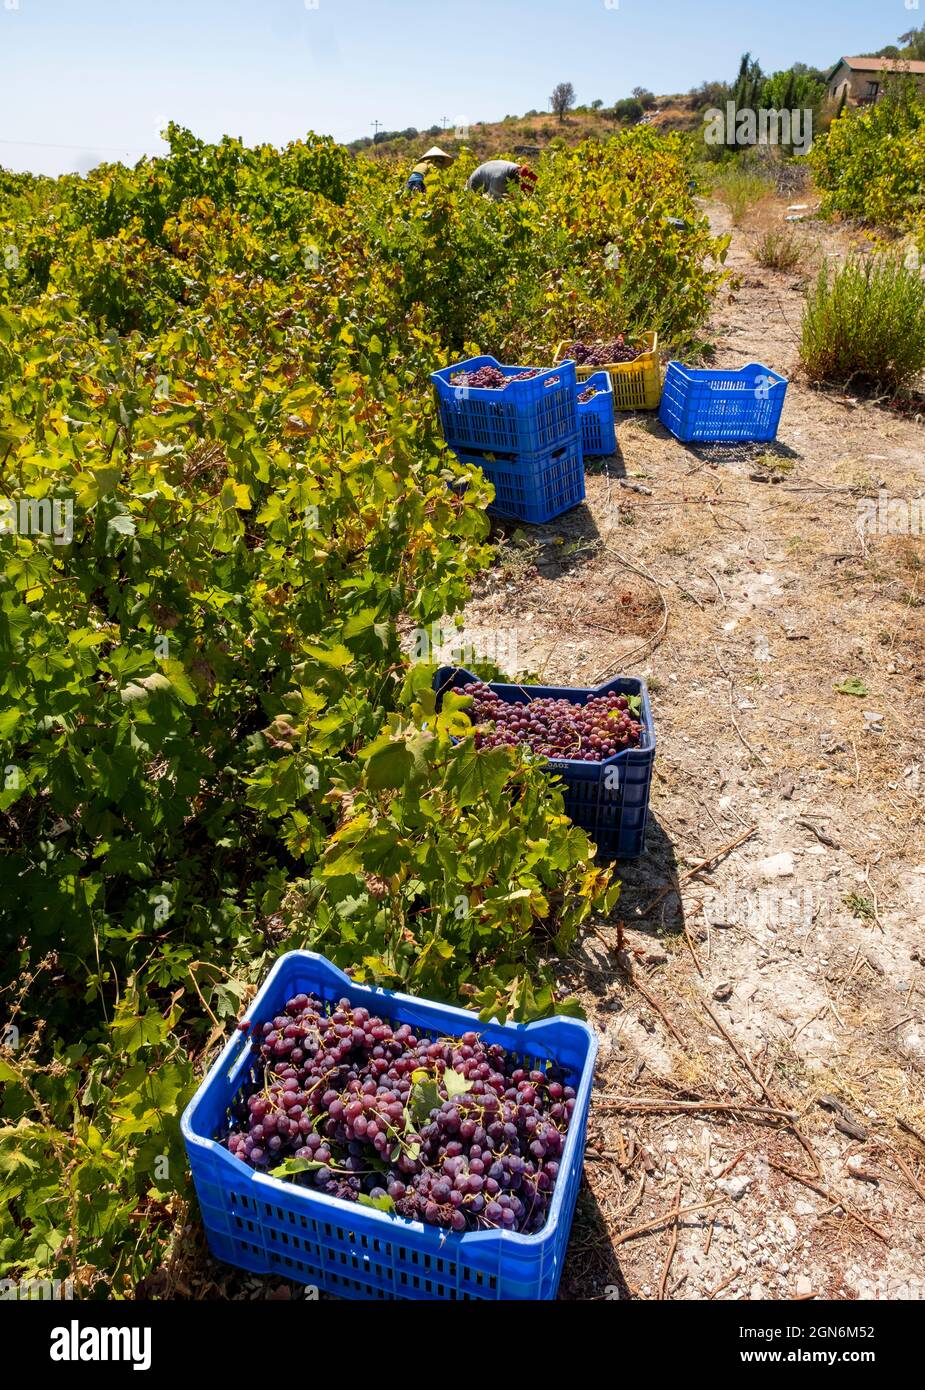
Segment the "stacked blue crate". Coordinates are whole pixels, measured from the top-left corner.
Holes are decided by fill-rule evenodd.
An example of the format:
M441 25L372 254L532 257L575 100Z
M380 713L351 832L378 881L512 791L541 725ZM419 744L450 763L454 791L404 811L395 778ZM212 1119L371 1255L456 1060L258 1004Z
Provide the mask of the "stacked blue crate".
M512 380L502 389L469 387L462 376L490 365L511 379L530 369L504 365L487 355L463 361L432 374L444 436L462 463L479 467L495 489L495 501L489 510L496 515L542 525L584 500L584 464L576 404L576 371L574 361L564 362L524 380Z

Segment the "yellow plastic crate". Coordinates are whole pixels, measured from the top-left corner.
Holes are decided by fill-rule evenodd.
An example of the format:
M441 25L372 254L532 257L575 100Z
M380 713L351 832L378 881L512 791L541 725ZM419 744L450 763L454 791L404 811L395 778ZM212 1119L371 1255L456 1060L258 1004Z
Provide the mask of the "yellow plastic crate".
M612 381L615 410L655 410L659 406L662 386L661 373L658 351L658 334L651 331L637 336L635 342L640 346L640 353L633 361L601 366L576 366L577 381L585 381L597 371L607 371ZM561 342L557 349L555 358L556 364L568 356L568 342Z

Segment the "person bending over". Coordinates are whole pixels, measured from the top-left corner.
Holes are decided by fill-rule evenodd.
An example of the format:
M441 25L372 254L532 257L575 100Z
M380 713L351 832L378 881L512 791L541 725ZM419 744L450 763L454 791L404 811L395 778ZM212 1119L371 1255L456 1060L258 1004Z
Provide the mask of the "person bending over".
M480 192L495 200L501 200L514 188L519 187L527 192L532 192L538 177L529 167L506 160L497 159L483 163L470 175L466 185L467 189Z
M426 191L425 180L427 174L436 168L447 167L453 163L453 156L446 153L435 145L423 155L420 160L414 167L405 184L405 191L414 191L422 194Z

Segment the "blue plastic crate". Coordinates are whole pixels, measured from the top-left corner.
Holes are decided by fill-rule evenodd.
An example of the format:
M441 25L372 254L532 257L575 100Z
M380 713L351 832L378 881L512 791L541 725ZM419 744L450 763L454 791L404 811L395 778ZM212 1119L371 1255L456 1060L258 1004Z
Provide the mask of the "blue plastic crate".
M659 420L682 442L768 442L775 439L788 383L786 379L760 363L751 363L737 370L694 370L672 360L667 366L659 412Z
M576 400L582 443L582 452L585 457L599 457L616 453L616 438L613 388L610 374L606 371L599 371L577 384L577 396L590 387L598 393L587 402Z
M417 1033L436 1037L473 1030L539 1068L552 1061L564 1070L577 1095L546 1224L534 1235L498 1230L456 1233L336 1198L251 1169L217 1141L227 1134L236 1098L256 1076L258 1060L246 1035L236 1030L184 1112L181 1125L208 1242L214 1257L253 1272L295 1279L348 1299L554 1299L560 1279L581 1176L597 1039L587 1024L568 1018L553 1018L526 1025L483 1024L473 1012L358 984L317 953L296 950L280 957L243 1018L252 1025L273 1017L298 992L312 992L332 1002L344 997L382 1016L410 1024Z
M491 515L535 524L544 524L582 502L585 496L585 476L581 445L577 433L568 443L556 449L534 454L516 454L496 452L477 453L455 450L457 457L462 464L480 468L495 490L495 501L487 508Z
M561 777L565 810L571 821L589 834L603 857L615 859L635 858L643 852L650 790L656 745L655 732L646 684L636 678L618 677L596 688L558 688L490 683L490 688L509 704L524 704L535 698L565 699L584 705L591 697L612 692L641 698L639 748L627 749L600 763L571 760L548 760L545 769ZM461 667L440 667L433 680L439 703L441 693L449 688L457 688L479 678Z
M493 366L510 378L528 369L520 366L504 366L488 355L462 361L432 374L445 440L451 447L469 450L532 453L557 448L571 440L578 431L575 395L576 370L574 361L564 361L528 380L513 382L499 390L472 388L452 384L451 378L461 371L475 371L484 366Z

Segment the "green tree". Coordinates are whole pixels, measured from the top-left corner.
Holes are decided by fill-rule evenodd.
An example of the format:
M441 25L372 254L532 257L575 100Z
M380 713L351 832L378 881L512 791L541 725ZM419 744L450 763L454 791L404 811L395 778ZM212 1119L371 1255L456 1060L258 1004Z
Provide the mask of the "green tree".
M901 55L914 61L925 61L925 23L918 28L914 28L900 37L899 42L904 45Z
M712 81L702 83L698 86L691 89L688 95L692 109L698 110L721 107L732 95L732 89L726 82Z
M784 87L781 104L781 108L787 111L794 110L796 94L796 79L792 69L787 75L786 83Z
M923 233L922 187L925 182L925 100L914 79L906 75L886 84L882 98L857 110L843 109L841 117L833 121L825 137L815 143L809 157L816 183L822 193L822 213L835 213L900 230L907 228Z
M551 103L553 112L558 115L560 122L564 120L566 114L575 104L576 96L573 84L569 82L559 82L553 90L551 97Z
M634 124L640 120L644 113L642 105L634 96L617 101L613 109L614 118L618 121L625 124Z
M737 110L746 109L756 109L759 104L764 75L759 62L751 57L751 53L747 52L741 57L739 70L734 87L733 96Z

